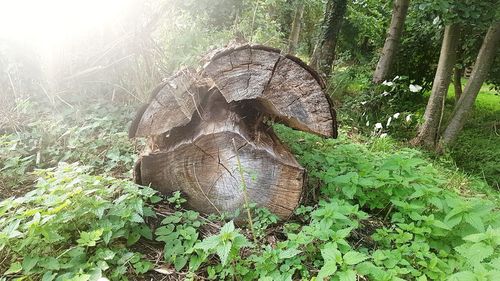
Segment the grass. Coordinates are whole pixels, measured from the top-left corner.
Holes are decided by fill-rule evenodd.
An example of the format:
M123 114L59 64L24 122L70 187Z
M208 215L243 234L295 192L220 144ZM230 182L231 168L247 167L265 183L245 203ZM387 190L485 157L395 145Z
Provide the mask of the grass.
M483 85L478 96L472 113L457 141L450 149L449 154L459 168L468 173L475 175L484 179L496 190L500 192L500 94L495 92L487 85ZM452 86L449 88L446 110L446 114L449 115L453 109L455 98L455 92Z

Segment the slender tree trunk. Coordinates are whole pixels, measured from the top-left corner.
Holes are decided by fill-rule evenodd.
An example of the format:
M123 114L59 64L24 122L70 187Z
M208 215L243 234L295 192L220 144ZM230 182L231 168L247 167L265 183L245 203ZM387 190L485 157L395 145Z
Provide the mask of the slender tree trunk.
M301 3L297 6L292 24L292 28L289 39L288 53L294 55L295 55L299 40L300 33L301 29L301 25L304 11L304 5L305 4Z
M328 0L322 27L322 36L319 41L314 50L310 65L315 68L321 71L328 76L332 70L333 62L335 58L335 50L339 33L340 31L347 8L347 0Z
M435 148L442 116L444 104L456 59L456 54L459 31L460 30L458 24L453 24L446 26L441 48L439 61L433 84L432 92L425 110L424 117L424 122L420 128L417 136L412 140L412 144L417 145L421 145L428 148Z
M391 22L387 34L382 53L373 76L373 82L379 83L389 78L391 68L395 59L402 32L404 28L404 24L406 17L408 9L409 4L409 0L394 0L392 16Z
M453 76L453 80L455 93L455 97L457 104L462 94L462 83L461 85L462 72L463 70L457 67L455 67Z
M449 124L443 134L441 145L444 147L455 141L462 129L469 113L471 110L482 85L486 79L492 63L494 59L495 53L500 43L500 22L495 22L489 29L484 39L478 55L471 75L466 85L463 93L456 106Z

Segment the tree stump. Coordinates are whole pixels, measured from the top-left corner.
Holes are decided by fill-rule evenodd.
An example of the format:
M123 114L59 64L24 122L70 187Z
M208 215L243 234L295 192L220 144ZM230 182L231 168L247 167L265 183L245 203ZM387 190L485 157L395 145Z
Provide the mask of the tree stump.
M296 129L328 137L336 137L337 131L334 111L324 89L324 84L319 75L296 57L281 54L279 50L262 46L245 45L216 51L209 57L201 70L184 69L157 87L149 103L140 110L130 128L129 137L149 137L149 144L136 164L134 177L137 184L150 185L165 195L180 190L185 196L189 207L202 213L215 213L232 212L243 207L246 200L259 206L266 207L281 218L287 218L299 203L303 192L305 171L288 150L277 138L266 120L274 120Z

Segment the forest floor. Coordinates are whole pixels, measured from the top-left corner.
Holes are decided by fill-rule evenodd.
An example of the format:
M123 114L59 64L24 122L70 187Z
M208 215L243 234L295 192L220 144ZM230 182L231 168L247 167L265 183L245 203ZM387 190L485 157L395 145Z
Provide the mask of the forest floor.
M484 90L480 95L472 118L478 122L468 124L456 148L450 154L467 173L455 168L454 164L407 147L390 138L368 137L342 130L338 140L324 139L277 125L276 130L281 139L288 145L309 174L308 191L304 196L304 205L297 209L295 216L285 223L279 223L273 215L263 209L253 208L254 230L243 226L235 227L224 218L202 215L181 208L185 200L178 193L165 198L146 188L139 189L130 183L132 166L145 143L141 140L128 140L126 132L136 106L111 106L104 103L91 106L42 107L27 101L19 110L21 121L0 137L0 207L0 273L13 277L28 276L48 280L82 276L104 276L119 281L123 274L134 280L149 278L169 280L186 279L226 279L233 275L247 281L270 275L272 280L285 280L298 277L327 276L336 272L350 280L357 275L375 280L406 279L441 279L452 276L458 280L473 273L495 276L500 253L498 244L482 241L477 235L500 237L499 193L475 174L488 163L496 170L497 158L487 158L498 153L498 136L496 130L500 97ZM337 257L337 265L330 264L328 250ZM224 239L232 241L226 253L220 248L228 245ZM485 253L478 258L477 251Z

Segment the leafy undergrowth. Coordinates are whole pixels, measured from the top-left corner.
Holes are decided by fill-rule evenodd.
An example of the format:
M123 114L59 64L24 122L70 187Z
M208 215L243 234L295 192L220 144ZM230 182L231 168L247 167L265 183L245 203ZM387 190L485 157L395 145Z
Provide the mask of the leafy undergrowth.
M1 192L0 199L5 198L12 194L22 194L31 188L36 178L30 172L37 168L55 167L60 162L78 162L84 165L88 165L93 172L105 172L116 177L130 177L130 170L136 158L137 150L127 136L127 122L135 109L121 105L117 106L97 105L85 108L81 107L73 109L62 106L63 111L56 113L45 110L46 106L27 102L22 104L23 125L0 135L0 188Z
M111 117L110 123L73 137L86 136L85 142L68 149L68 141L55 140L44 147L49 151L62 151L41 158L47 167L58 166L34 172L38 179L31 192L3 200L0 204L0 272L7 278L23 280L95 280L102 275L112 280L170 279L201 280L430 280L500 280L500 215L497 204L487 196L477 192L464 177L459 180L448 169L432 166L418 151L409 149L391 149L378 142L364 144L342 137L337 140L325 139L277 126L278 135L288 144L310 174L307 204L298 208L294 217L283 223L265 209L250 206L254 224L253 230L220 217L203 215L181 208L185 200L179 192L165 199L146 187L138 187L127 180L112 178L110 174L121 177L131 168L132 159L118 162L107 156L115 145L123 146L119 157L133 159L133 147L125 145L123 121ZM32 145L30 132L42 131L44 123L25 131L26 137L17 139L16 147L1 145L0 153L11 153L9 157L36 157L37 150L17 150ZM14 174L15 165L7 166L8 158L2 158L0 164L12 190L20 185L15 181L22 173ZM87 157L92 161L80 161L93 167L85 168L77 164L56 164L62 160L72 162ZM102 107L88 116L108 116ZM25 170L35 169L37 161L31 159ZM69 149L74 157L60 158ZM73 123L67 127L82 128L82 123Z

